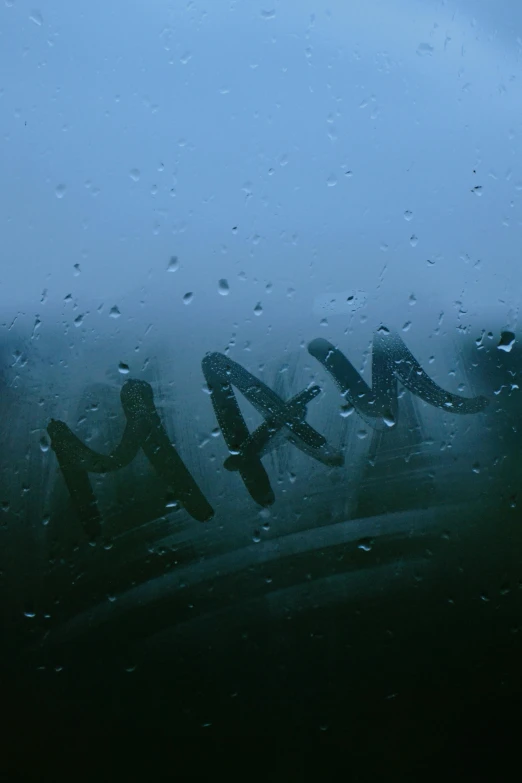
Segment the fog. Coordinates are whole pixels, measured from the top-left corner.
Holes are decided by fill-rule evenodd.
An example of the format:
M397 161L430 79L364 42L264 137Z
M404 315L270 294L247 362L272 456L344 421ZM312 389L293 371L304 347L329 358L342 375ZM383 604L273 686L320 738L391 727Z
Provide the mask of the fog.
M102 331L108 326L94 314L99 305L120 307L124 316L165 321L162 330L184 327L194 332L222 321L230 331L246 319L259 301L266 311L258 329L284 311L283 298L292 287L301 319L309 317L316 295L354 287L364 290L372 301L404 303L412 291L419 299L435 296L443 308L462 298L468 308L512 304L520 273L516 235L522 179L516 159L520 148L519 88L520 47L513 28L492 28L487 3L462 5L425 2L331 3L326 10L319 3L284 4L197 2L171 9L166 3L92 3L80 9L64 0L47 2L39 11L22 1L1 8L2 220L1 305L4 313L59 324L59 311L68 293L88 315L84 325ZM230 296L220 299L218 280L229 281ZM167 273L170 257L179 257L179 271ZM195 294L189 308L182 303L187 292Z
M516 488L519 480L517 379L522 361L518 341L522 180L520 94L522 9L515 1L345 0L291 2L255 0L92 2L6 0L0 9L0 358L3 443L0 470L5 616L15 629L10 647L55 639L94 631L141 642L184 623L215 622L219 613L252 599L257 618L283 617L288 608L334 605L405 589L423 573L438 599L449 583L458 591L461 549L446 556L441 531L458 530L466 552L466 600L515 570ZM276 498L270 510L255 504L239 474L222 468L229 454L201 367L207 352L223 352L287 401L314 383L322 389L306 410L307 422L346 457L342 469L322 465L286 442L263 459ZM163 427L216 513L207 526L166 502L166 488L143 455L120 472L90 477L103 524L103 545L90 548L59 469L47 427L56 418L99 454L114 451L127 424L119 394L129 378L149 383ZM341 350L368 384L373 384L371 350L377 328L396 331L432 379L449 393L489 398L486 411L456 417L400 390L397 429L383 435L347 410L331 375L308 351L309 342L323 337ZM251 432L264 420L238 393L239 405ZM515 339L511 350L497 350L506 329ZM137 606L156 610L145 620L133 621Z

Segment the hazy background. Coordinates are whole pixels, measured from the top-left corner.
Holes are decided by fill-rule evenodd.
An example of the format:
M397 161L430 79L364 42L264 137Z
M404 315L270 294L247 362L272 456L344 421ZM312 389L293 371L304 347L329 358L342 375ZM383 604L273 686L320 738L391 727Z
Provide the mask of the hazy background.
M38 314L43 328L55 321L68 293L85 315L84 330L109 329L109 308L119 305L124 323L142 311L168 314L171 328L198 331L205 322L229 330L251 316L259 300L265 312L256 325L260 339L269 322L296 313L308 318L315 295L353 287L364 289L372 298L404 304L412 290L418 298L436 296L443 307L463 298L466 307L497 306L500 298L514 307L519 272L517 236L522 180L517 161L520 142L519 90L521 46L517 21L522 12L514 2L487 3L381 2L284 3L228 2L74 4L50 1L38 8L18 0L1 8L2 305L6 317L21 311L29 321ZM229 298L218 296L218 279L229 281ZM172 255L179 257L179 271L166 273ZM195 293L189 308L181 303L186 292ZM295 290L293 301L283 305L289 287Z

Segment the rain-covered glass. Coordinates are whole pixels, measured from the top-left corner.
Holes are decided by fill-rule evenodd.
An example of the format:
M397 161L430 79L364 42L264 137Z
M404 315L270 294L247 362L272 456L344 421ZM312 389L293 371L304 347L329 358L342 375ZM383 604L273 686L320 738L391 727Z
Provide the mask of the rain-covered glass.
M521 648L520 351L522 153L522 6L514 0L295 0L222 0L95 2L2 0L0 11L0 550L3 666L13 733L89 737L101 732L151 728L170 737L271 735L339 739L354 764L406 744L411 758L426 759L471 737L510 736L511 711L522 695L519 671Z

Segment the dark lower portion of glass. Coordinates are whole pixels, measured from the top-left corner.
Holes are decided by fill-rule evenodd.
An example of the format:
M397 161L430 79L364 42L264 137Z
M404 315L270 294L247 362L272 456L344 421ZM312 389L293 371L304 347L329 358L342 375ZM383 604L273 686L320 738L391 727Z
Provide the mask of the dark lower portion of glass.
M39 765L41 756L71 746L80 751L91 751L101 739L132 741L145 754L152 739L168 743L169 750L186 748L189 738L220 740L259 737L293 743L317 741L335 744L348 754L345 760L351 771L379 761L409 766L442 757L465 763L466 756L476 759L485 753L502 755L517 748L522 727L520 665L522 650L520 635L511 633L512 613L457 609L451 618L439 607L417 595L396 604L373 606L361 603L356 611L309 612L305 616L254 626L244 617L240 623L214 623L190 640L180 633L179 644L131 660L104 650L95 651L59 672L21 673L3 696L11 747L23 753L30 747L32 756L23 755L24 763Z
M350 754L346 763L364 765L380 758L413 765L440 756L463 759L465 754L502 753L515 748L522 731L522 581L520 517L516 509L500 513L484 505L480 518L475 508L439 512L439 525L422 534L408 533L327 544L328 526L323 531L323 545L310 548L297 563L294 555L275 559L268 570L252 559L226 576L209 570L208 578L169 590L169 580L143 585L115 617L95 606L61 636L20 638L4 648L5 706L13 747L50 748L55 743L85 744L98 738L136 738L146 744L152 735L182 747L188 738L231 738L265 736L296 743L312 739L335 744Z

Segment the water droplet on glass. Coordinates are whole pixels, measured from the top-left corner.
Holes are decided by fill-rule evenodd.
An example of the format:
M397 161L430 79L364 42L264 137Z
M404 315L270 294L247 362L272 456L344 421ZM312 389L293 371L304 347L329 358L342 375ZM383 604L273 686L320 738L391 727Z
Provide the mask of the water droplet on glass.
M481 473L480 472L480 464L481 463L475 462L472 467L472 471L477 474Z
M340 413L341 417L346 418L353 414L354 410L354 406L349 403L346 404L341 406L341 408Z
M515 342L515 336L513 332L509 331L502 331L499 343L497 347L498 349L506 352L510 352Z
M183 301L185 305L189 305L192 301L194 296L193 292L188 292L184 295L183 300Z
M418 243L418 238L414 233L410 238L410 244L412 247L416 247Z
M254 312L256 316L260 316L263 312L263 309L261 303L258 302L254 309Z
M480 197L482 194L482 186L474 186L476 187L472 188L472 192L476 195Z
M79 275L81 271L79 262L78 263L74 265L74 271L75 269L74 275L77 276Z
M252 539L254 543L259 543L261 540L260 532L257 530L255 530Z
M110 309L109 316L112 318L116 319L120 317L121 313L118 307L114 306Z
M275 18L276 13L274 9L270 9L272 10L261 10L261 17L266 20L267 20Z
M177 257L176 256L172 256L169 261L167 268L168 273L169 272L174 272L178 270L179 268L179 262Z
M371 551L374 542L372 538L364 538L359 541L357 545L358 549L359 549L366 552Z
M363 430L359 430L357 433L357 437L362 440L363 439L367 438L368 435L367 431Z
M84 316L83 315L79 315L74 321L74 325L77 327L80 327L83 323Z
M33 618L37 615L36 614L33 609L26 609L28 610L24 611L24 616L27 618Z
M56 197L60 199L64 197L66 190L66 186L63 184L58 184L55 190Z
M43 22L43 18L41 13L37 10L32 10L29 16L30 21L31 21L38 26L42 26Z
M130 170L129 175L132 180L136 182L139 181L140 177L140 171L136 168L134 168Z
M390 413L386 413L383 417L383 422L384 422L386 426L390 428L395 426L396 422L396 421L392 414Z
M43 453L44 453L48 452L49 448L49 442L45 436L41 436L43 437L40 440L40 448Z
M337 183L337 178L332 174L328 177L327 182L328 187L334 187Z
M218 283L218 289L220 294L224 296L228 295L230 288L229 290L229 285L227 280L225 279L220 279Z
M413 217L413 215L412 211L408 210L407 209L404 213L404 219L407 221L411 221Z
M406 332L407 331L410 329L411 325L411 321L408 321L403 325L402 330Z
M420 56L430 56L433 54L434 50L433 46L427 43L423 42L424 43L420 43L417 49L417 54Z
M124 375L129 374L130 370L129 366L125 363L124 362L120 362L118 368L119 372Z

